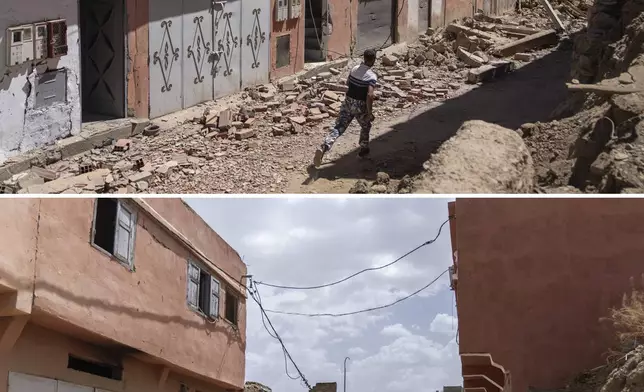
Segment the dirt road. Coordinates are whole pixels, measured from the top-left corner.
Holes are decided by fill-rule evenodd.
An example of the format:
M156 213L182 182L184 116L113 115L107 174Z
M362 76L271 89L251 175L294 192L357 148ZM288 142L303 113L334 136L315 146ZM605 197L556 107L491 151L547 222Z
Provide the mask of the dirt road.
M440 145L454 134L464 121L476 119L498 124L510 129L517 129L521 125L528 122L546 121L559 104L563 102L567 94L565 83L569 78L570 52L564 50L551 52L502 79L476 88L463 89L459 95L446 101L420 107L385 122L377 121L372 131L372 154L369 160L358 160L357 155L358 128L355 123L339 141L325 159L325 164L317 170L310 169L306 172L294 172L289 179L287 193L346 193L358 179L374 180L378 171L387 172L395 181L406 175L417 175L422 169L422 165Z

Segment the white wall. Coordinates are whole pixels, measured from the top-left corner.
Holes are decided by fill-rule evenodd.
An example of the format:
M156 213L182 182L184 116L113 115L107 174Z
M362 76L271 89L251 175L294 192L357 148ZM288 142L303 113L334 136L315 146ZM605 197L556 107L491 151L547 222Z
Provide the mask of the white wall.
M80 76L80 38L78 24L78 0L0 0L0 164L9 157L29 150L49 144L58 139L79 133L81 129ZM6 63L7 48L6 37L6 28L16 25L60 18L67 19L68 54L59 59L45 61L37 65L27 63L21 66L7 68ZM67 98L65 103L59 103L43 108L34 109L35 99L35 83L37 73L60 68L67 69Z

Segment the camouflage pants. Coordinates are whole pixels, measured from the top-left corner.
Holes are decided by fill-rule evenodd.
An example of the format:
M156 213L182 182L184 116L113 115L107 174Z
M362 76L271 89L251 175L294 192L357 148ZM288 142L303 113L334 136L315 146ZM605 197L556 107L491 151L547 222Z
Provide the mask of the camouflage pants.
M346 97L340 109L340 111L334 127L326 137L322 146L326 151L330 150L337 139L342 136L354 118L356 119L361 128L359 143L361 147L367 147L369 143L369 135L372 124L367 114L366 101L362 101L347 97Z

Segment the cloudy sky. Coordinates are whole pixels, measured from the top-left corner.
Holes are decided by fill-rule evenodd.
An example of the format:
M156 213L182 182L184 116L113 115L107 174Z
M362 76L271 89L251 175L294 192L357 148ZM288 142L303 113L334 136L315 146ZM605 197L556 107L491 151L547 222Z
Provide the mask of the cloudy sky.
M318 285L338 280L362 269L388 263L436 235L439 227L447 218L447 199L368 199L336 198L254 199L191 199L187 201L217 232L239 252L256 281L293 286ZM270 314L270 318L298 366L311 384L336 381L341 392L343 361L346 356L350 357L347 368L347 390L363 392L380 391L397 392L442 390L443 385L461 385L460 366L456 341L457 322L453 299L446 274L426 291L391 308L348 317L320 318ZM331 313L348 312L390 303L423 287L451 264L449 231L446 225L437 241L387 269L365 273L342 284L318 290L302 291L274 289L267 286L259 286L264 308L303 313ZM258 306L249 298L248 308L246 380L261 382L277 392L303 391L300 381L293 381L285 374L283 354L279 343L268 335L262 324ZM289 374L296 375L296 370L289 363Z

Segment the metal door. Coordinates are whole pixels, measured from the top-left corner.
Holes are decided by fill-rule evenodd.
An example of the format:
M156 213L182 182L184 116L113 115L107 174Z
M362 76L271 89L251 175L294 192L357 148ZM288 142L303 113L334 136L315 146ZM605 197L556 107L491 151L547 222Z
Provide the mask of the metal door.
M125 47L124 14L123 0L80 0L82 60L82 95L83 111L91 115L103 115L118 118L125 117Z
M259 1L243 1L241 11L243 18L241 33L242 40L241 44L242 48L242 72L241 74L242 80L241 88L249 86L266 83L269 81L269 75L270 53L269 47L270 15L270 0L263 0Z
M150 102L150 117L154 118L183 109L183 100L182 96L183 58L181 54L184 50L182 37L183 1L155 0L149 0L149 11L150 15L149 32Z
M242 73L241 67L242 63L242 59L241 55L242 51L241 23L241 0L231 0L227 1L216 1L213 5L213 19L215 35L214 44L214 59L211 72L214 80L213 89L214 98L218 98L235 92L240 90Z
M183 79L182 83L183 93L183 107L187 108L212 99L213 92L212 88L213 82L210 72L213 52L213 15L211 5L211 0L184 0L183 5L183 46L182 50L183 56Z
M356 54L361 55L364 50L369 49L379 49L393 44L393 26L394 6L395 2L392 0L359 0L358 7L358 29L356 49Z

